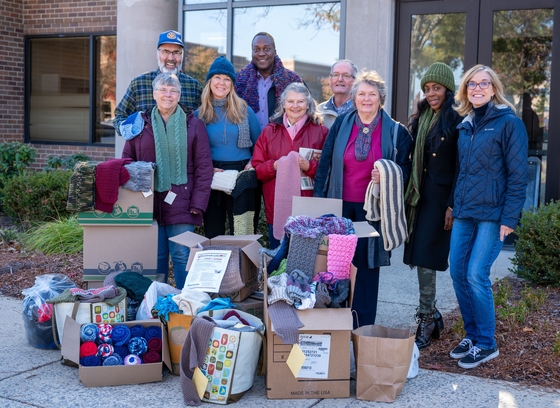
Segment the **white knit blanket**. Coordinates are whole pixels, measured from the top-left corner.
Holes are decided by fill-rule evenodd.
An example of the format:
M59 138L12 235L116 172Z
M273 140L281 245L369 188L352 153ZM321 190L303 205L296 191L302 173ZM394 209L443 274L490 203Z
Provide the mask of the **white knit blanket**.
M401 168L393 161L384 159L380 159L374 163L374 167L380 172L379 196L376 198L373 191L374 187L373 181L369 183L365 196L364 209L366 212L366 219L370 221L380 221L381 229L385 250L389 251L398 247L407 240L407 228L405 210L403 177Z

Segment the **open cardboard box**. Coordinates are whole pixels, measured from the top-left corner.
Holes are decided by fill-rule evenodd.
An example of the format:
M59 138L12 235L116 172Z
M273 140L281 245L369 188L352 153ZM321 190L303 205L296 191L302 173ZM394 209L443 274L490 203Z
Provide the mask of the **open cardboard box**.
M168 346L167 332L159 320L141 320L121 323L129 327L139 324L145 327L157 325L161 325L162 331L162 356L163 362L137 365L106 366L88 367L79 365L79 377L81 382L87 387L113 386L118 385L137 384L162 381L162 371L164 363L172 371L172 366ZM80 342L80 336L81 324L77 322L68 315L65 322L62 347L61 352L62 356L74 363L79 364Z
M268 315L268 291L264 289L264 304L265 322L267 329L267 360L266 379L267 397L271 399L316 398L345 398L350 396L350 342L353 325L352 313L350 308L333 308L296 310L297 316L304 325L299 331L300 336L318 336L310 340L327 339L328 347L323 344L317 347L317 356L327 368L327 372L320 378L294 377L286 362L289 356L293 346L284 344L276 333ZM308 215L312 217L318 217L325 214L333 214L338 216L342 215L342 200L304 197L294 197L292 215ZM316 257L315 272L326 271L328 239L324 237ZM366 222L354 222L354 228L358 237L378 236L377 232ZM350 293L352 294L356 269L352 265L351 276L351 286ZM267 288L265 272L265 281L264 288Z
M98 225L113 226L118 225L125 226L151 226L153 219L153 201L154 197L153 193L146 195L142 192L136 192L119 186L118 193L118 201L114 204L112 213L108 213L98 210L78 212L78 221L79 225ZM152 192L153 190L153 177L154 173L152 170Z
M241 278L245 285L241 290L235 293L219 295L223 297L229 297L233 302L238 301L243 301L258 289L258 270L260 257L259 252L262 247L257 240L263 235L249 235L235 236L223 235L210 239L191 232L186 232L170 238L171 241L191 248L186 270L189 270L195 253L208 246L231 246L241 248L242 252L242 265Z
M151 220L150 227L140 228L128 226L95 226L89 225L84 227L83 260L83 280L95 283L87 286L91 288L102 286L106 276L110 273L116 271L137 272L155 281L157 273L157 250L158 226L156 221Z

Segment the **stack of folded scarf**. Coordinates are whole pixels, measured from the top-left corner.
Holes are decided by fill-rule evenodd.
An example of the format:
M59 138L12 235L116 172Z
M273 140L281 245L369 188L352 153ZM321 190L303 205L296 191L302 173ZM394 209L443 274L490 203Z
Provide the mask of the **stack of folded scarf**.
M147 363L157 363L162 361L162 328L157 325L145 327L139 324L129 327L123 324L114 325L106 324L86 324L81 327L80 365L85 366L92 366L133 365Z

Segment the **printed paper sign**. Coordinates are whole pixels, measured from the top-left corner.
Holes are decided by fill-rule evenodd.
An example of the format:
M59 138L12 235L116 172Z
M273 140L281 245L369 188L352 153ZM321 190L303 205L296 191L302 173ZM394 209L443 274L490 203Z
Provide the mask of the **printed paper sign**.
M200 290L207 292L215 293L219 292L220 286L226 271L231 252L230 250L209 250L205 251L200 251L196 253L187 276L185 284L185 288Z
M321 335L299 334L299 346L306 358L299 372L298 378L328 379L328 375L331 335Z

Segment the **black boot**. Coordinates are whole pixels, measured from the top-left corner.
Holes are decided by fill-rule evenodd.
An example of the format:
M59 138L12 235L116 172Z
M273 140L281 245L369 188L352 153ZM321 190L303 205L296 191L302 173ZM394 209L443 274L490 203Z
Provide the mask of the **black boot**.
M431 344L431 339L439 339L440 333L440 329L435 317L436 308L433 312L424 314L420 313L416 315L420 321L417 330L416 335L415 342L419 349L425 348Z

